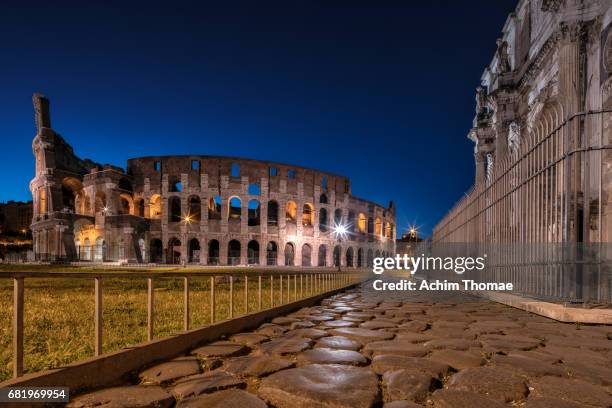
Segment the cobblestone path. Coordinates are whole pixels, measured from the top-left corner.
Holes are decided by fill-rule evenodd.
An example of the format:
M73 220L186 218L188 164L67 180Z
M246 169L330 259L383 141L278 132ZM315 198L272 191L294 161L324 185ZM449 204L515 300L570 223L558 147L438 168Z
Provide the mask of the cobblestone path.
M353 408L366 407L405 408L414 407L475 408L516 407L545 408L612 407L612 327L565 324L502 305L459 294L439 292L403 293L375 292L367 282L362 288L342 293L327 299L317 306L303 309L265 324L252 332L239 334L192 350L190 354L143 370L131 384L99 390L73 398L70 407L275 407L281 408L342 407Z

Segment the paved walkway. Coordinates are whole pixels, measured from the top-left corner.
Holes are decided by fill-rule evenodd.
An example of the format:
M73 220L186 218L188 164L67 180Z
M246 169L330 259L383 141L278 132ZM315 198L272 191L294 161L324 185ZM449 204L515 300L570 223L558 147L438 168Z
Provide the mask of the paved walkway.
M406 408L412 407L485 408L505 407L556 408L612 407L612 326L581 326L560 323L513 308L459 294L440 292L394 293L373 291L369 283L360 289L349 291L325 300L321 305L305 309L265 324L252 332L238 334L193 350L190 354L143 370L131 384L99 390L73 398L70 407L222 407L258 408L365 407Z

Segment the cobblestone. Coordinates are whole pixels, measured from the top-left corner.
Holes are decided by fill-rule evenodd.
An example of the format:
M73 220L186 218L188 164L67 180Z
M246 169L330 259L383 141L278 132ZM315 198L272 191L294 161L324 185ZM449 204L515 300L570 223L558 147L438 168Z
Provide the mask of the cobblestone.
M506 407L563 408L612 406L612 343L611 326L582 326L560 323L516 309L454 292L377 292L365 283L362 288L342 293L322 301L320 305L302 309L264 324L250 332L242 333L196 348L184 356L141 370L138 381L162 385L149 386L133 384L94 391L76 397L71 403L71 407L115 406L227 406L232 401L241 406L308 407L412 407L485 408ZM201 375L194 356L198 357L205 372Z

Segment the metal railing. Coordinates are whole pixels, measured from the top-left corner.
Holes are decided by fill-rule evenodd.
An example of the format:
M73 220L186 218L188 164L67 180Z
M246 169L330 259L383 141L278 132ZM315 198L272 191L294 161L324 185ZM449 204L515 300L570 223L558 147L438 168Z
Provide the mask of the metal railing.
M191 330L190 307L190 281L195 278L209 279L210 317L210 324L217 322L217 310L222 306L229 308L228 318L263 310L264 296L269 296L269 307L273 308L309 297L318 295L362 281L367 274L363 270L353 269L340 272L328 270L296 270L232 272L232 271L216 273L212 272L120 272L0 272L0 279L13 279L13 314L12 321L13 343L13 379L22 376L24 372L24 323L25 301L24 290L26 280L38 278L94 280L94 356L103 354L103 301L104 281L112 279L147 279L147 322L146 331L148 342L154 339L155 306L155 284L158 279L183 279L183 331ZM257 281L257 306L254 311L249 308L249 282ZM216 291L219 283L229 284L227 304L220 306ZM244 308L236 314L235 297L242 295L244 300ZM242 280L242 293L237 295L240 290L235 286ZM263 286L270 284L267 293Z
M609 196L612 192L610 164L612 160L612 111L606 110L577 113L560 122L562 114L552 109L542 113L542 119L521 139L519 148L509 148L509 153L484 180L474 185L434 228L432 239L432 251L440 255L456 253L457 247L462 247L462 256L489 253L487 265L483 278L505 277L514 283L521 293L537 297L550 297L566 301L611 303L610 275L611 257L606 243L612 242L612 226ZM457 244L451 249L446 244ZM587 288L584 282L592 282Z

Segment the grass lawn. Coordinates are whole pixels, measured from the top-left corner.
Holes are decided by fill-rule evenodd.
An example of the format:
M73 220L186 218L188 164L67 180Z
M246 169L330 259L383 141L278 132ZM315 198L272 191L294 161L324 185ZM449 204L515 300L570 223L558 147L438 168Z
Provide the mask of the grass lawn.
M26 372L33 372L56 367L94 355L94 279L50 278L25 278L24 363ZM104 322L103 351L108 352L146 341L147 317L147 280L137 276L145 269L118 268L104 269L105 272L134 271L134 278L105 278L103 285ZM155 310L154 337L163 337L182 331L183 317L183 277L172 278L155 279ZM12 378L12 314L13 280L0 278L0 381ZM190 283L190 316L192 329L210 324L210 277L192 277ZM216 306L216 321L229 318L229 281L225 279L215 285ZM67 271L100 272L95 268L39 265L11 265L1 271ZM245 313L244 280L234 278L234 317ZM249 280L248 296L249 312L255 311L258 306L258 281L254 270ZM262 305L264 309L270 307L270 279L265 277L262 281ZM155 268L154 271L207 271L203 268ZM280 304L280 281L276 277L274 287L275 295L274 305ZM284 301L287 302L287 280L283 279ZM293 280L291 294L293 301ZM298 295L300 286L298 277ZM220 274L225 273L217 268Z

